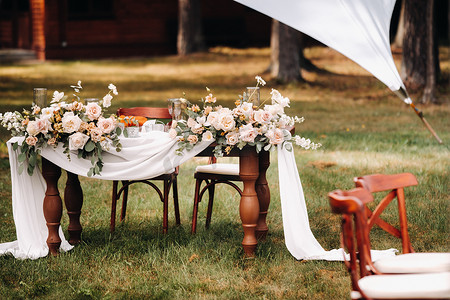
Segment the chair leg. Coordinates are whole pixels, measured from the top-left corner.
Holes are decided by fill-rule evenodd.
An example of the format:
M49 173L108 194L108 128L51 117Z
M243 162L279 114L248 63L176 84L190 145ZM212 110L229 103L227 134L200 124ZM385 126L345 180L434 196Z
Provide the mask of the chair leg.
M211 220L213 204L215 187L215 184L212 184L208 189L209 198L207 212L205 228L209 228Z
M406 208L404 191L401 187L397 191L397 196L400 226L403 253L413 253L414 251L411 245L407 227L407 221Z
M173 191L172 190L174 202L174 209L175 213L176 225L180 225L180 215L179 208L178 193L177 182L177 178L175 175L172 181L172 185Z
M170 183L169 180L164 180L164 188L163 207L163 233L166 234L168 230L168 199L170 187Z
M127 205L128 191L128 186L124 188L123 193L123 198L122 203L121 214L120 221L123 221L124 217L125 219ZM122 185L128 185L129 181L122 181Z
M111 212L110 225L110 233L113 233L115 230L115 220L117 201L117 193L118 181L113 181L112 200Z
M196 232L197 219L198 211L198 204L200 200L199 197L200 189L202 181L201 179L196 179L195 189L194 198L194 202L192 219L192 223L191 234L195 234Z

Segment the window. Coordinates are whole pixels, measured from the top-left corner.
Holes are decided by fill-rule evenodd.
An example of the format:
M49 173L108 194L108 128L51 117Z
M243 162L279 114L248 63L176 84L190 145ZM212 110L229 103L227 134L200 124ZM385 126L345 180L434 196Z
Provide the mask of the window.
M70 20L83 20L106 19L114 19L114 5L113 0L68 0L68 15Z

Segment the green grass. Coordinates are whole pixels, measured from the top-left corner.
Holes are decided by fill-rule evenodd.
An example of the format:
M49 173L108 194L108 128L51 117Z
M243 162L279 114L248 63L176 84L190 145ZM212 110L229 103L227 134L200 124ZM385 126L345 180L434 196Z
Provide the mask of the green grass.
M349 299L350 278L341 262L296 261L285 248L278 188L277 160L274 152L268 174L271 196L268 220L270 231L267 240L259 244L254 259L245 259L241 245L242 235L238 209L239 199L231 188L224 186L218 188L210 230L204 230L205 202L201 203L197 235L191 236L190 231L194 187L193 170L203 159L194 159L181 166L179 179L181 226L175 228L172 205L169 216L169 234L162 235L162 206L155 193L145 186L132 186L126 220L117 226L115 234L110 236L109 225L111 182L80 178L84 194L84 202L81 220L83 227L82 243L68 253L36 260L17 260L10 256L0 256L0 299L143 299ZM296 128L297 132L324 145L317 151L294 150L305 194L312 231L325 249L339 248L339 217L330 213L326 193L337 188L348 189L353 187L352 178L363 174L411 172L416 175L420 185L406 189L409 228L413 247L418 251L449 251L449 180L450 160L448 144L450 138L449 87L439 86L441 105L418 106L445 143L439 146L415 114L380 83L350 61L327 49L313 48L306 53L316 65L335 74L304 73L307 82L282 86L269 79L263 94L274 86L291 99L289 114L303 116L307 120ZM234 50L217 48L209 52L184 58L167 57L125 60L50 62L32 65L0 65L0 112L30 106L32 87L44 86L50 89L69 92L68 86L82 79L86 97L101 97L110 81L117 85L119 94L111 111L120 106L143 105L164 105L167 98L181 96L185 91L187 99L194 100L206 95L205 86L209 87L224 105L231 105L244 87L254 84L254 75L262 75L269 62L269 49ZM11 205L11 183L5 145L1 143L0 151L0 243L15 240L15 231ZM374 249L401 248L400 241L386 236L378 229L372 235ZM396 209L388 209L385 218L396 222ZM442 65L444 75L448 77L450 67L445 61ZM65 174L60 181L60 192L64 189ZM0 138L5 142L8 137L3 129ZM62 222L65 230L68 222L64 214Z

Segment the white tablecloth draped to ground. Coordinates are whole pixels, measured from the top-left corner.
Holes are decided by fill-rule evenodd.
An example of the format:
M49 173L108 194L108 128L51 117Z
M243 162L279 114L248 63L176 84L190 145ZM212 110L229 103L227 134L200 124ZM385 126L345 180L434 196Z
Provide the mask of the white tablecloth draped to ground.
M18 174L18 151L12 150L12 143L24 140L20 138L13 138L7 142L11 169L12 199L13 213L16 230L17 240L0 244L0 255L9 253L20 259L35 259L49 255L46 241L48 233L43 212L43 201L45 194L46 184L39 169L30 176L25 172ZM149 178L169 172L175 167L195 156L207 147L211 143L207 142L198 143L192 151L186 151L181 156L176 154L177 145L175 140L169 138L167 133L154 131L138 138L122 138L121 142L123 147L120 153L112 149L103 155L104 165L101 176L94 177L103 180L128 180ZM310 259L343 260L343 254L342 250L325 251L316 240L310 229L308 217L302 188L293 153L279 147L278 151L280 190L286 247L296 259ZM43 149L41 155L61 168L84 177L91 166L90 160L78 159L75 153L71 154L70 162L61 147L56 148L48 147ZM65 238L60 227L61 251L69 251L72 247ZM393 255L395 250L385 250L382 254Z

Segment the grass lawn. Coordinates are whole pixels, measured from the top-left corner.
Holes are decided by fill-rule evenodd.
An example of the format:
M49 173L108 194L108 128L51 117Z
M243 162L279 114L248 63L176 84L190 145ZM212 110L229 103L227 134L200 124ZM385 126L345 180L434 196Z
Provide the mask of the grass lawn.
M165 106L168 98L184 96L193 102L207 95L205 87L209 87L222 104L231 106L245 87L254 85L254 75L261 75L268 83L262 90L262 99L268 96L272 86L291 99L291 106L286 113L305 117L305 122L297 126L296 132L323 144L317 151L294 150L305 195L312 231L324 249L339 248L339 216L331 214L326 194L336 188L349 189L353 187L352 178L366 174L412 172L417 178L420 185L406 189L409 230L415 251L449 251L449 183L450 158L448 144L450 137L449 48L441 49L441 67L445 83L439 86L440 105L417 105L444 142L441 146L425 128L415 113L380 82L348 59L328 48L307 48L306 55L316 66L328 72L303 73L306 82L281 86L264 73L270 58L269 49L245 49L214 48L207 52L182 58L174 56L120 60L74 61L51 61L35 64L0 65L0 112L30 108L33 87L46 87L50 90L70 92L69 86L82 79L84 97L102 97L110 81L117 86L119 94L114 100L110 112L122 106ZM131 188L126 220L117 226L115 235L108 234L112 183L79 176L85 197L81 219L83 227L82 243L68 253L36 260L17 260L8 255L0 257L0 299L143 299L349 299L350 280L342 262L296 261L285 248L279 195L276 153L272 153L268 176L271 194L268 222L270 230L267 240L258 245L255 259L245 259L241 245L243 235L238 212L239 197L229 186L218 186L210 230L204 230L205 200L200 206L197 234L193 237L190 233L194 186L193 171L205 159L194 159L181 165L179 179L181 226L175 228L173 206L169 207L169 234L162 235L162 206L155 193L144 186L135 185ZM5 143L9 138L5 129L0 129L0 243L15 240L15 230L11 204L11 180ZM376 229L372 233L372 244L375 249L401 248L401 242ZM396 211L394 207L386 211L386 220L396 220ZM67 229L68 217L63 214L63 229ZM64 173L59 185L62 192L65 179ZM414 101L420 94L411 94Z

